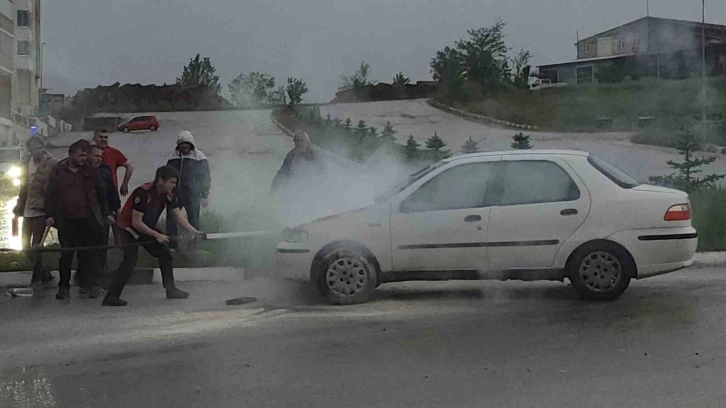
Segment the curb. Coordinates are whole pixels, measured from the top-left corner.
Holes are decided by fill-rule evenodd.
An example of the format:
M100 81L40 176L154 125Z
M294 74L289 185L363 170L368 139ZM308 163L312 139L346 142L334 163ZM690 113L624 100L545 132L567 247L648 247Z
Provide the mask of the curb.
M326 158L332 161L342 165L351 167L355 168L359 170L369 170L365 166L342 157L339 155L322 148L312 143L313 149L319 153ZM287 135L293 138L294 132L289 129L279 122L274 116L274 111L270 116L272 123Z
M693 259L694 261L694 266L726 266L726 252L706 252L704 253L696 253Z
M515 123L501 120L469 112L443 104L432 99L428 99L426 102L431 106L463 118L477 121L481 121L500 125L517 129L538 130L539 128L535 126Z

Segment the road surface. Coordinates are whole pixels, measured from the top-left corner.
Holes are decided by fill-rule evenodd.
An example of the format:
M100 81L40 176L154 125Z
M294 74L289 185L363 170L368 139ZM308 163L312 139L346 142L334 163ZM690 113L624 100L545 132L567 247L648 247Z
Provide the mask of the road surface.
M565 283L477 282L404 283L381 286L369 304L341 308L322 305L299 286L270 280L186 283L193 296L186 302L165 301L160 286L128 287L129 307L121 309L100 308L97 301L75 299L59 306L50 292L40 299L4 299L0 301L0 407L32 407L438 407L719 407L726 398L723 379L726 374L726 353L723 348L726 316L726 279L721 269L692 269L635 283L618 301L601 303L579 301ZM258 296L259 302L243 306L225 306L224 300L237 296Z

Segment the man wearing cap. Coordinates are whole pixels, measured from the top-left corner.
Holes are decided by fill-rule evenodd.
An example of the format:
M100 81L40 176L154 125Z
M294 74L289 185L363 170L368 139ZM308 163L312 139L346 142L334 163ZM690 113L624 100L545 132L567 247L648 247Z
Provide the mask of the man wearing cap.
M179 180L175 192L180 207L185 210L190 224L196 229L200 229L200 207L207 207L211 183L210 167L206 156L198 149L193 134L188 131L181 131L178 136L175 147L166 165L176 169L179 174ZM172 237L177 235L177 224L175 218L167 216L167 234Z

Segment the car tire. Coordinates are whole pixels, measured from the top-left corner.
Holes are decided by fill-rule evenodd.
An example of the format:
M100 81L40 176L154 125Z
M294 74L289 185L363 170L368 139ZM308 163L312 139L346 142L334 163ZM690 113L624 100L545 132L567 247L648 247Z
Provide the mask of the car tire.
M340 247L332 249L323 255L320 260L316 262L315 281L318 288L331 305L349 305L367 302L377 285L377 272L375 264L365 252L359 249L350 247Z
M583 246L576 250L571 257L567 266L568 277L574 289L583 299L601 301L613 300L619 297L629 286L631 279L635 276L636 268L634 261L625 249L613 243L605 242L594 242Z
M152 125L150 128L151 131L157 131L158 128L156 126Z
M130 131L131 130L127 127L125 127L121 130L125 133L129 133Z

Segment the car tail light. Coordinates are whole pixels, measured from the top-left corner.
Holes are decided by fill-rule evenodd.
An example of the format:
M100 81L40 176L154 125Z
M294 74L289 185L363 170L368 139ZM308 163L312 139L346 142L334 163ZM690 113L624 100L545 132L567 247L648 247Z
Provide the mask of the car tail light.
M691 219L691 214L690 205L686 203L687 204L680 204L671 206L666 212L664 218L665 221L685 221Z

